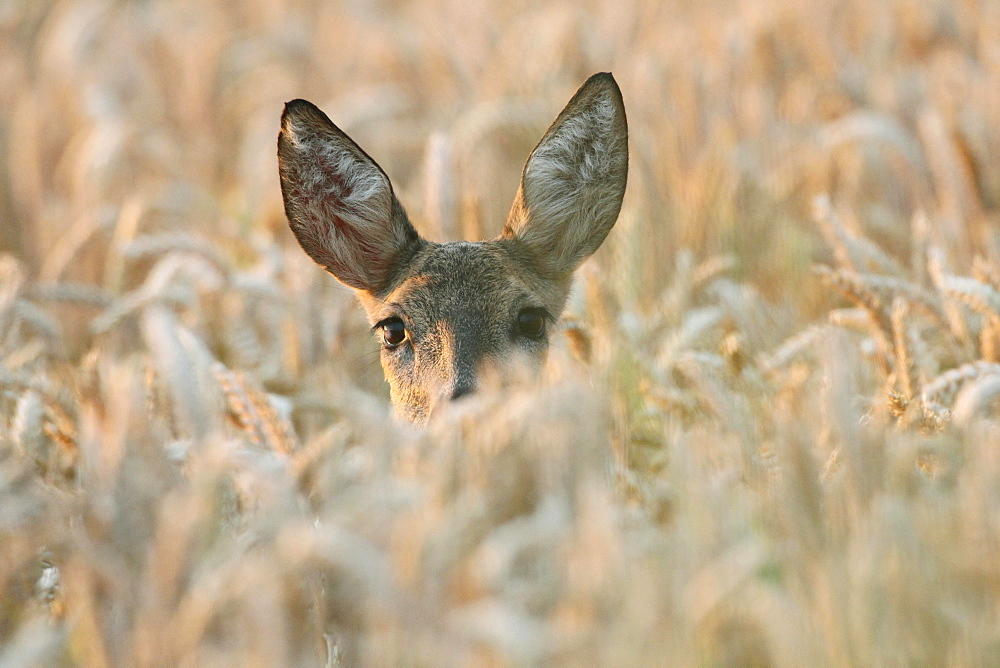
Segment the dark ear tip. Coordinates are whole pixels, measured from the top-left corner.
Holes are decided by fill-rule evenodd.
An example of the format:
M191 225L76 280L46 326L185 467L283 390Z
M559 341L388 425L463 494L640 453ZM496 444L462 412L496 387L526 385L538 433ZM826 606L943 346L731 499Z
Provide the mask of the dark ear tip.
M593 87L611 91L619 100L622 96L620 88L616 80L611 72L600 72L589 77L582 87L583 89Z
M611 87L618 88L617 81L611 72L598 72L589 77L586 84L598 84Z
M284 110L284 115L291 113L296 113L307 112L315 110L318 111L318 109L315 105L308 101L303 99L294 99L285 103Z
M332 125L332 123L325 113L312 103L303 99L295 99L286 103L281 117L282 129L287 128L290 123L319 123L325 125Z

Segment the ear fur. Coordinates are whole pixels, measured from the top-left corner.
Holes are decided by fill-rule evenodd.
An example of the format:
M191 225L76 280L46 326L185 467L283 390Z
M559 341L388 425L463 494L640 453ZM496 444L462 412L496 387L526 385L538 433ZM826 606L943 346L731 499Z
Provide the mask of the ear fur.
M292 231L306 253L347 286L376 294L387 288L407 255L418 243L419 237L394 194L390 181L382 169L316 106L304 100L293 100L285 105L278 142L279 173L286 214Z
M628 167L627 122L620 90L611 73L598 73L589 78L572 98L547 131L526 162L519 190L501 238L516 239L525 245L542 268L555 275L569 274L599 247L613 226L619 214L626 184Z

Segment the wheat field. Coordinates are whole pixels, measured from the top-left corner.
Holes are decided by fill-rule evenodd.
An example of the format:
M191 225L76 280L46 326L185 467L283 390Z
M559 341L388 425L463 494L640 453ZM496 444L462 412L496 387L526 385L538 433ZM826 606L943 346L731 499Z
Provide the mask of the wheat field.
M692 1L277 0L5 0L0 15L0 666L402 665L417 666L971 666L1000 665L1000 3L995 0ZM499 233L528 152L579 84L597 70L614 72L629 116L631 167L622 215L602 250L582 268L540 384L482 393L449 409L422 431L393 420L374 340L351 294L303 254L286 228L274 147L283 102L299 96L316 102L385 168L417 228L430 240L483 239Z

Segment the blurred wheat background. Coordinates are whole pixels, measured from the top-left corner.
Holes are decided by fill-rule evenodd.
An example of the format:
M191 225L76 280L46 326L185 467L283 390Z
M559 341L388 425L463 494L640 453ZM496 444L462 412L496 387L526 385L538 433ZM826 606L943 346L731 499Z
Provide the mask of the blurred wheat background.
M779 665L996 665L1000 656L1000 5L994 0L671 2L422 0L413 3L304 0L4 0L0 16L0 665ZM374 342L350 294L303 255L286 228L278 189L275 143L282 103L297 96L313 100L385 167L419 230L432 240L481 239L499 232L527 154L576 87L591 73L612 70L624 91L631 135L631 175L621 218L601 252L583 268L540 388L477 396L418 431L392 421Z

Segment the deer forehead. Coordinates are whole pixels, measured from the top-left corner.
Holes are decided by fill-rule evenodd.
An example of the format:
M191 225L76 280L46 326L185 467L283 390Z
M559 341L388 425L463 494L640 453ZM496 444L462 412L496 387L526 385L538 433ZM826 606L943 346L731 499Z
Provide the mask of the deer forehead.
M443 327L465 326L459 328L467 331L469 325L476 325L476 329L507 329L510 316L516 316L518 310L527 306L553 308L551 294L539 280L532 280L531 272L523 266L504 244L497 242L454 242L445 244L431 244L414 259L409 269L396 286L381 302L371 315L374 321L393 314L393 310L401 310L416 328L425 332Z

